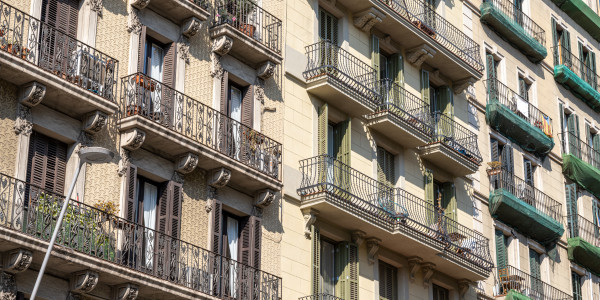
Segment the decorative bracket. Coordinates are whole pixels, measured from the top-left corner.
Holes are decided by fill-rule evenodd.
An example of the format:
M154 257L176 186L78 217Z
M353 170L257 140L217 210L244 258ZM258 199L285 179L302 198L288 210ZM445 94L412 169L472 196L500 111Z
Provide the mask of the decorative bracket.
M422 64L426 59L433 58L433 57L436 53L436 52L433 48L426 44L421 44L421 45L411 49L407 51L407 60L417 68L420 68Z
M382 12L372 6L371 8L365 10L358 13L354 19L354 25L362 31L368 33L369 33L374 25L382 22L385 16Z
M45 95L46 91L46 86L38 82L33 81L26 84L20 87L18 101L22 104L29 107L33 107L39 104L43 99Z
M194 17L190 17L184 21L182 27L181 26L182 34L188 38L190 38L198 33L202 26L202 23L198 19Z
M266 80L274 75L275 69L275 64L269 61L266 62L257 69L257 76L262 79Z
M221 188L227 185L231 178L231 171L226 168L222 167L210 171L210 174L208 178L208 185L215 188Z
M91 10L97 13L98 16L102 16L103 0L90 0L89 3Z
M414 282L415 280L415 275L419 270L423 261L423 259L415 256L416 257L412 257L408 258L409 272L409 278L411 282Z
M122 134L122 147L128 150L132 151L137 149L140 148L144 141L146 136L145 132L139 129L134 128Z
M15 124L13 127L15 134L29 136L32 132L33 125L32 121L31 110L29 107L22 105L18 105L18 114L15 120Z
M379 246L382 240L374 237L373 237L366 239L369 264L374 264L376 259L377 259L379 248Z
M32 252L25 249L19 248L3 254L4 261L3 262L3 270L7 272L13 273L17 273L25 271L30 265L32 261Z
M100 111L95 111L93 112L88 114L85 118L85 123L83 130L88 133L93 135L99 132L107 123L108 115Z
M429 77L430 81L434 83L436 85L441 86L445 85L449 85L449 81L443 74L442 76L441 72L437 69L429 73Z
M366 237L366 233L362 231L358 230L351 232L351 241L358 246L359 246L362 244Z
M135 7L141 10L142 9L144 9L150 2L150 0L130 0L130 5Z
M254 205L260 208L264 208L270 205L273 201L275 197L275 193L273 190L269 189L264 189L257 194L255 198L255 202Z
M178 158L175 164L175 171L183 174L187 174L191 172L197 167L199 159L198 155L188 152Z
M471 77L464 79L453 82L453 90L454 94L458 95L462 93L464 91L470 86L475 83L475 80Z
M113 294L112 300L134 300L136 299L138 295L139 287L136 285L129 283L121 285L112 288Z
M391 36L387 35L382 39L381 38L379 42L380 48L381 48L390 53L399 53L400 51L397 47L392 44L392 40Z
M311 226L316 222L317 216L319 213L319 211L315 209L311 208L307 208L301 210L304 217L305 228L304 232L307 239L311 239Z
M70 284L72 293L73 292L88 293L92 291L96 286L98 282L99 277L98 273L90 270L86 270L84 271L78 272L71 275L71 279Z
M462 300L466 299L465 298L465 296L468 291L469 290L471 281L470 281L466 279L462 279L457 281L458 285L459 298Z
M423 271L423 283L425 287L428 287L430 283L431 277L433 276L436 265L433 263L423 263L422 265L421 263L421 268Z
M233 41L230 37L226 36L221 36L213 40L212 51L217 54L223 56L227 54L231 49L233 44Z
M190 64L190 59L189 46L190 48L189 41L184 37L183 37L178 41L177 46L178 55L183 59L186 64Z

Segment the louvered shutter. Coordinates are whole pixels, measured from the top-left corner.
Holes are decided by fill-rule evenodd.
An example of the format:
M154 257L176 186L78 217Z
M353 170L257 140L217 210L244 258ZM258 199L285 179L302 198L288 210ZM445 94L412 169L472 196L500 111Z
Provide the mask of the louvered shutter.
M389 64L389 69L392 77L391 79L397 84L402 87L404 86L404 70L403 57L399 54L395 54L390 57Z
M487 75L487 79L490 80L495 80L497 79L496 68L496 64L493 55L489 54L487 54L486 57Z
M146 58L146 44L147 32L147 28L144 24L143 26L142 24L139 37L138 54L138 69L137 67L138 72L145 72Z
M457 219L457 211L456 213L457 206L455 194L455 187L453 183L449 182L450 183L442 183L442 206L445 210L445 216L449 219L456 221ZM447 229L455 228L452 226Z
M350 125L351 119L348 119L339 123L334 126L334 157L344 164L350 166L351 148L351 130Z
M496 253L496 257L497 261L496 265L499 270L507 266L508 264L506 238L503 232L499 230L496 229L495 231Z
M177 51L177 43L173 42L165 46L165 54L163 64L163 83L171 88L175 88L176 71Z
M538 294L543 293L543 286L541 280L540 256L534 249L529 249L530 276L530 281L532 290L538 293Z
M377 163L378 181L381 182L390 187L394 186L395 175L394 172L394 156L389 152L383 148L378 146L377 149Z
M425 168L424 180L424 184L425 200L427 204L428 209L427 210L427 225L435 224L435 218L433 212L435 208L434 195L434 188L433 171Z
M315 295L319 294L321 290L320 283L320 274L321 252L321 245L320 234L319 229L312 225L311 228L311 268L312 266L311 274L311 294Z
M170 209L170 198L169 183L163 183L159 189L158 204L158 230L156 230L162 234L170 235L169 229Z
M592 146L594 150L594 154L595 164L593 164L597 167L599 167L600 161L600 135L598 134L596 134L592 136Z
M553 47L555 47L558 45L557 32L556 20L553 18L551 18L551 23L552 37Z
M586 137L585 142L589 144L591 147L592 143L591 137L592 137L590 129L590 126L586 121L585 126L585 131Z
M512 147L508 145L504 145L502 150L501 157L502 168L508 172L510 174L514 174L514 168L513 151Z
M397 275L396 268L380 261L379 264L379 300L393 300L397 299L397 287L396 289Z
M439 97L436 97L436 108L442 113L447 116L451 119L453 119L454 112L453 101L453 94L449 86L444 86L439 88ZM448 131L447 136L451 136L451 126L448 126Z
M524 100L529 101L527 84L524 79L524 78L519 77L518 79L519 83L519 94Z
M228 107L229 87L229 78L228 80L229 73L226 71L224 71L223 74L221 81L221 91L220 108L220 112L225 115L228 115Z
M323 104L318 110L318 135L317 140L318 155L323 155L327 154L327 145L328 139L327 135L328 129L328 104Z
M430 101L430 88L429 75L428 71L422 70L421 71L421 99L427 104L431 104Z
M170 235L178 240L180 236L180 224L182 211L181 208L183 200L183 189L182 184L172 181L169 182L170 198L170 218L169 223Z
M495 161L499 162L500 161L499 156L499 144L498 140L494 139L495 138L490 138L491 152L491 161Z
M566 184L565 187L566 192L565 193L567 208L567 220L570 233L570 237L575 237L579 236L578 223L578 219L577 196L577 188L575 183L571 184Z
M570 34L567 30L563 30L563 34L562 37L563 41L562 44L565 51L562 51L563 55L563 64L567 64L570 68L572 63L571 61L570 50L571 52L570 38Z
M584 53L582 44L578 40L578 52L579 56L578 59L580 60L581 66L579 66L580 72L579 74L580 78L584 79L585 81L586 77L586 68L584 67L586 63L586 61L584 58Z
M349 294L350 296L346 299L353 300L359 300L359 253L358 246L350 242L348 245L349 270L348 287Z
M73 38L77 38L77 29L79 4L79 0L44 0L42 4L42 21L43 21L63 32Z
M380 63L380 57L379 38L375 35L371 35L371 61L373 69L375 69L376 74L376 78L379 82L380 78L381 80L380 73L381 68Z
M126 191L125 190L126 206L126 211L125 218L130 222L135 222L136 210L136 206L137 198L136 200L137 177L137 168L134 164L129 163L127 168L125 181L126 181L125 185Z
M261 269L261 253L262 231L262 219L256 216L252 216L251 218L253 234L252 235L252 245L251 249L252 253L252 266L257 269Z
M28 158L28 172L27 177L30 183L41 187L49 191L59 194L64 194L67 153L67 145L59 141L35 132L31 136L29 145Z
M247 216L242 219L240 223L240 227L239 250L239 260L242 264L247 265L251 265L252 259L251 255L252 255L251 247L252 239L252 230L253 232L252 225L251 216Z
M592 87L595 89L596 89L598 84L596 74L596 63L595 54L594 52L590 52L589 55L590 63L591 75L590 73Z
M336 245L336 255L335 257L336 273L338 280L335 288L336 296L346 300L354 300L358 299L358 274L359 270L358 261L358 248L355 244L347 242L343 242Z
M222 237L223 229L222 202L213 198L212 203L211 212L212 216L211 221L211 237L212 251L218 254L222 254Z
M595 237L598 238L600 235L600 227L599 229L600 223L600 204L597 198L594 197L592 203L593 216L594 230Z
M246 127L253 128L254 101L254 86L250 84L246 89L244 96L242 100L242 112L241 121Z

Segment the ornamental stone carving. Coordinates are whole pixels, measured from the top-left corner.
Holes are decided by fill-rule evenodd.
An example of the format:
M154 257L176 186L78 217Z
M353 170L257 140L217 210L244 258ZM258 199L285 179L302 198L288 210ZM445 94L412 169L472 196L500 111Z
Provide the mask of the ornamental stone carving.
M215 188L221 188L227 185L227 184L231 178L231 171L226 168L222 167L213 170L209 173L208 180L208 185Z
M202 26L202 25L201 21L194 17L190 17L184 21L182 27L181 26L182 32L182 34L188 38L190 38L198 33Z
M274 75L275 71L275 64L269 61L266 62L257 69L257 75L260 79L265 80L266 80Z
M462 93L462 92L466 90L475 83L475 82L474 78L470 77L465 79L464 79L453 82L453 90L454 94L458 95Z
M15 134L29 136L32 132L33 125L32 120L31 111L29 107L23 105L19 105L17 118L15 120L15 124L13 127Z
M180 184L183 184L184 182L184 178L183 174L179 173L180 172L174 171L171 180Z
M433 57L436 53L436 51L428 45L427 44L423 44L419 46L418 46L407 51L407 58L409 62L415 66L415 67L420 68L423 62L428 59Z
M72 274L70 282L71 290L73 292L89 293L95 288L98 282L99 277L98 273L90 270L85 270Z
M199 159L198 155L189 152L178 158L175 164L175 171L183 174L187 174L191 172L195 169L198 164Z
M182 38L178 43L177 48L180 57L184 60L186 64L189 64L190 61L189 44L187 40L188 39Z
M254 205L260 208L264 208L268 206L272 203L275 198L275 192L270 189L266 189L261 191L256 195Z
M369 33L374 25L382 22L385 17L385 15L374 7L368 9L361 12L357 13L354 19L354 25L362 31L368 33Z
M210 55L211 61L211 69L210 74L213 78L222 79L224 72L224 70L221 63L221 56L213 52L212 51Z
M113 295L112 299L115 300L134 300L137 298L138 294L139 287L136 285L129 283L121 285L114 287L113 288Z
M98 16L102 16L103 0L89 0L90 9L95 12L96 12Z
M436 266L434 263L423 263L422 265L421 263L421 268L423 271L423 283L425 287L428 287L430 283L430 281L434 273Z
M126 149L132 151L137 149L140 148L144 141L147 134L143 131L138 129L132 129L130 130L125 132L121 134L122 138L122 144L121 146Z
M24 249L19 248L11 251L3 255L4 259L3 263L4 265L4 271L12 273L17 273L25 271L30 265L32 261L33 256L31 251Z
M254 92L256 100L257 100L261 103L264 104L265 95L264 90L264 86L265 82L263 79L259 78L257 78L254 87Z
M379 246L382 241L383 240L373 237L366 239L367 246L368 260L370 265L374 264L378 256L378 253L380 246Z
M471 281L470 281L467 279L462 279L457 281L459 294L459 298L460 300L464 300L467 293L470 287Z
M14 275L5 272L1 272L3 273L0 273L0 299L3 300L16 300L17 295L17 291L16 282L14 276Z
M220 36L220 37L213 39L212 51L217 54L222 56L227 54L231 49L233 45L233 41L230 37L226 36Z
M100 111L95 111L91 113L90 113L85 117L84 128L83 130L88 133L93 135L97 133L107 124L108 116L108 115Z
M130 5L135 7L141 10L142 9L144 9L150 2L150 0L130 0Z
M359 246L362 244L366 237L366 233L360 230L356 230L351 233L351 241L358 246Z
M45 95L46 91L46 86L38 82L30 82L20 87L18 101L22 104L29 107L33 107L39 104L43 99Z
M319 211L315 209L311 208L301 209L304 219L305 227L304 231L306 239L311 239L311 229L312 225L316 222L317 216L319 213Z
M122 149L121 154L121 159L119 162L118 170L117 171L119 176L123 176L127 171L129 165L130 159L130 151L125 149Z
M140 34L142 27L142 25L138 15L138 10L132 8L129 12L127 25L127 29L130 33L135 34Z
M423 261L422 257L418 257L414 256L415 257L410 257L406 260L408 260L409 272L409 278L411 282L415 282L415 275L418 271L420 268Z

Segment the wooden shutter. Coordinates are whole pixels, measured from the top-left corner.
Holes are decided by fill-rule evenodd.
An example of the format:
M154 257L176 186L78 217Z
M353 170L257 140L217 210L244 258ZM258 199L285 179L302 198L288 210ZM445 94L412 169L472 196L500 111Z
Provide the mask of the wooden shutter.
M393 187L395 182L394 162L394 158L393 154L378 145L377 150L377 169L378 181L388 186Z
M348 242L343 242L336 245L336 254L335 259L336 271L336 275L338 278L335 289L336 292L336 296L346 300L358 300L358 277L359 275L358 248L355 244Z
M173 42L165 46L165 54L163 64L163 83L171 88L175 87L176 74L176 70L177 64L176 66L177 56L177 43ZM163 88L163 98L165 93L169 93Z
M262 219L256 216L252 216L251 220L252 222L252 227L253 231L252 238L252 245L251 249L252 253L252 266L257 269L261 269L261 253L262 231Z
M525 78L520 77L518 78L519 84L519 94L524 100L529 101L528 92L528 88L527 84L524 79Z
M372 67L375 69L376 73L376 77L377 81L378 81L383 78L380 78L380 72L381 68L380 63L380 57L379 38L375 35L371 35L371 59Z
M513 152L513 151L512 147L508 145L504 145L502 150L501 157L502 168L511 174L514 174Z
M338 22L337 18L324 10L320 9L319 12L320 17L319 28L319 32L321 40L328 40L334 45L338 45Z
M428 209L427 210L427 225L435 224L434 211L435 207L434 196L434 186L433 171L429 169L425 169L424 180L424 184L425 200L427 204Z
M311 294L315 295L320 293L320 274L321 252L321 245L320 234L319 230L316 226L312 225L311 228L311 262L312 266L311 275Z
M506 238L503 232L497 229L495 231L496 253L497 262L496 264L498 269L504 268L508 265L507 250Z
M540 256L537 252L532 249L529 249L530 274L531 276L537 279L541 279L540 262Z
M500 161L499 154L499 141L494 138L490 138L491 152L491 161L495 161L499 162Z
M170 216L169 223L170 235L178 240L180 236L180 225L182 210L181 210L183 199L183 189L182 184L173 181L169 182L170 200Z
M42 4L42 12L41 16L43 21L63 32L73 38L77 37L78 14L79 8L79 0L44 0Z
M224 70L221 82L221 95L220 108L220 112L225 115L228 115L228 107L229 87L229 80L228 78L229 74L226 70L225 72Z
M558 46L557 31L556 20L553 18L551 18L551 22L552 38L552 42L553 42L552 46L554 47Z
M584 53L582 44L578 40L578 52L579 56L578 59L580 60L580 64L583 64L579 66L580 75L579 73L579 75L581 79L586 80L586 68L584 67L586 63L586 61L584 58Z
M253 124L254 102L254 86L250 84L246 89L244 96L242 100L242 111L241 122L246 126L253 129Z
M222 202L216 199L212 199L212 205L211 212L212 216L211 221L211 235L212 239L211 241L212 245L211 250L215 253L222 254L222 242L221 238L222 238L223 229Z
M457 206L455 194L455 187L453 183L450 182L442 184L442 206L445 210L445 216L452 220L457 221Z
M67 155L67 145L59 141L33 131L30 139L28 155L28 172L27 176L29 183L39 186L47 190L60 194L64 194L65 184L65 179Z
M435 102L436 100L436 108L442 113L452 119L454 114L453 101L453 94L449 86L444 86L439 89L439 97L436 97ZM452 126L443 126L445 127L449 127L450 130ZM445 133L449 136L452 134Z
M125 187L126 211L125 218L130 222L135 222L136 206L137 198L136 200L137 177L137 167L130 163L127 168L125 181L126 181Z
M351 120L350 118L346 120L339 123L334 126L334 154L335 158L350 167L351 153Z
M323 155L328 154L327 148L328 140L327 134L328 130L328 104L323 104L318 111L318 135L317 140L318 155Z
M260 269L261 259L261 254L262 222L261 218L254 216L247 216L240 221L240 245L239 252L240 262L245 265L251 266L257 269Z
M428 71L424 70L421 70L421 97L423 101L427 104L431 104L430 101L430 88L429 75Z
M146 58L146 45L147 31L147 27L144 25L142 25L140 32L138 50L138 69L137 67L138 72L144 72L145 70Z
M397 299L397 290L396 286L397 280L397 272L396 268L380 261L379 264L379 300L393 300Z
M399 54L395 54L390 57L388 70L389 68L391 76L391 78L395 83L402 87L404 86L404 70L403 57Z
M594 158L596 162L596 164L600 163L600 135L598 134L594 134L592 137L592 146L594 150Z
M568 227L570 231L570 237L575 237L579 236L578 229L578 219L577 196L577 188L575 183L571 184L565 184L565 195L567 207L567 217Z
M167 183L163 183L159 189L158 202L158 232L165 234L170 235L169 227L170 209L170 199L169 182L165 182Z

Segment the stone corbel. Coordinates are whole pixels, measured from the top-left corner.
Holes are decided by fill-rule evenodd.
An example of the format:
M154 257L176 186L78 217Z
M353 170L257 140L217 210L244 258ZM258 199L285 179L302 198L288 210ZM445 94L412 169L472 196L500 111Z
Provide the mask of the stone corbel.
M190 17L184 21L182 27L181 26L182 34L188 38L190 38L198 33L202 26L202 25L201 21L194 17Z
M418 46L407 51L407 60L417 68L420 68L423 62L428 59L433 57L436 53L436 51L428 45L427 44L423 44L419 46Z
M3 270L10 273L17 273L25 271L30 265L32 261L32 252L25 249L19 248L3 254Z
M470 86L475 83L475 80L471 77L464 79L453 82L453 90L454 94L458 95L462 93L464 91Z
M374 264L376 259L377 259L378 254L379 246L382 240L374 237L370 238L366 239L366 241L369 264Z
M22 105L18 105L18 114L15 120L15 124L13 127L15 134L29 136L32 132L33 125L32 121L31 110L29 107Z
M150 0L130 0L130 5L139 9L144 9L150 2Z
M123 133L122 134L122 147L125 149L132 151L137 149L140 148L144 141L147 134L143 131L135 128Z
M129 10L129 12L127 25L127 29L130 33L135 34L140 34L142 27L142 25L138 15L138 11L134 8L133 8ZM137 1L141 1L143 0L139 0Z
M415 280L415 275L419 270L421 266L423 259L415 256L416 257L412 257L408 258L409 274L409 278L411 282L414 282Z
M45 95L46 91L46 86L38 82L33 81L26 84L20 87L18 101L22 104L29 107L33 107L39 104L43 99Z
M375 8L372 7L357 13L353 23L359 29L364 32L369 33L374 25L382 22L385 16L382 12Z
M423 272L423 283L425 287L428 287L430 283L431 277L433 276L436 265L433 263L424 263L420 265Z
M221 56L223 56L227 54L231 49L233 44L233 40L230 37L226 36L221 36L213 40L212 51L217 54Z
M97 13L97 15L101 17L102 16L103 0L91 0L87 3L89 3L90 7L91 10Z
M327 11L332 14L339 19L343 17L344 13L341 9L337 7L337 0L319 0L319 6L320 6Z
M391 36L387 35L384 38L379 40L379 47L390 53L395 54L393 53L397 53L400 51L397 47L392 44L392 41Z
M459 298L460 300L464 300L465 298L465 296L468 291L470 287L470 281L466 279L462 279L457 281L458 285Z
M208 177L208 185L215 188L221 188L227 185L231 178L231 171L226 168L222 167L210 171L210 173Z
M436 70L429 72L429 78L431 82L438 86L450 85L449 84L449 80L443 75L442 75L440 71L436 69Z
M139 287L136 285L129 283L125 284L113 287L112 290L113 295L112 300L134 300L136 299L138 295Z
M70 286L72 292L84 293L88 293L92 291L96 286L98 282L99 277L98 273L90 270L83 271L77 272L71 275Z
M197 167L199 159L198 155L188 152L178 158L175 164L175 171L183 174L187 174L191 172Z
M304 231L306 239L311 239L311 226L316 222L317 216L319 213L319 211L315 209L311 208L301 209L304 219L304 223L305 227Z
M118 169L117 171L119 176L123 176L126 172L129 165L130 159L130 151L125 149L122 149L120 156L121 156L121 160L119 162Z
M16 282L14 277L15 276L9 273L3 272L1 273L0 274L0 299L12 300L16 300L17 295L17 291Z
M100 111L95 111L93 112L88 114L85 118L84 126L83 130L88 133L93 135L99 132L107 123L108 115Z
M364 241L366 237L366 233L362 231L358 230L351 232L351 241L358 246L360 246Z
M257 76L263 80L266 80L273 76L275 71L275 64L269 61L266 62L257 69Z
M190 63L189 42L186 38L183 37L178 41L177 46L177 50L179 55L187 65Z
M256 195L254 205L260 208L264 208L270 205L273 201L275 197L275 192L270 189L266 189L261 191Z

